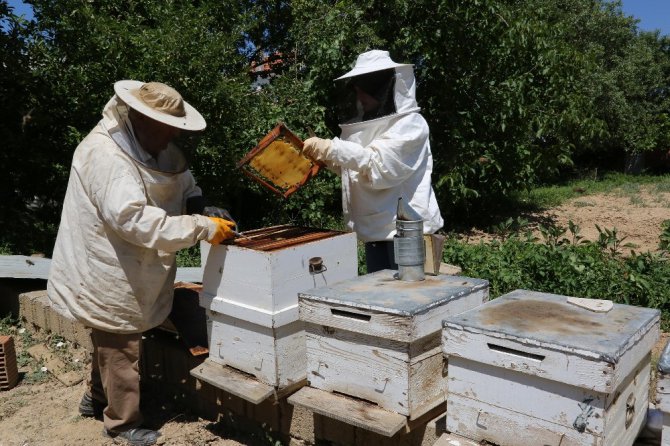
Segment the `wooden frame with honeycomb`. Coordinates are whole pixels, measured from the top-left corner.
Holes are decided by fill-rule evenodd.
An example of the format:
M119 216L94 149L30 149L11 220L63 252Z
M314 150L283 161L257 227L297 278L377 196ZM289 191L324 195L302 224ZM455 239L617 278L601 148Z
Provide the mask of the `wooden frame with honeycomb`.
M258 145L246 154L237 164L244 174L286 199L320 171L321 164L302 153L303 142L282 123L280 123L262 138Z

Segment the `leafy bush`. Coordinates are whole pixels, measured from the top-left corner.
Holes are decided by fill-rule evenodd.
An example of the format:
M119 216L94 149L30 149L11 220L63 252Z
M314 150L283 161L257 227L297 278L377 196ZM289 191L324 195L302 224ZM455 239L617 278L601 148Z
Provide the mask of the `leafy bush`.
M543 240L538 240L528 231L515 233L502 239L476 245L468 244L454 237L450 237L445 244L444 261L461 266L464 275L490 280L490 295L494 298L516 289L524 289L587 298L608 299L614 302L659 309L662 313L662 327L667 330L670 326L670 264L665 254L631 252L629 256L621 255L621 241L614 230L600 229L600 237L596 242L584 241L579 234L579 228L571 223L568 229L557 226L540 228Z

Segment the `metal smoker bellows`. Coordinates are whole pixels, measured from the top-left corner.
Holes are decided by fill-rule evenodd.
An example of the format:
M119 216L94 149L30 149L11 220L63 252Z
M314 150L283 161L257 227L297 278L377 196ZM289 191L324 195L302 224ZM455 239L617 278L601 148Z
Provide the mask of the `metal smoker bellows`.
M394 251L395 261L398 265L398 279L404 281L421 281L425 279L424 265L425 261L425 248L423 236L423 220L419 214L403 202L402 197L399 197L397 206L396 227L396 234L394 237Z

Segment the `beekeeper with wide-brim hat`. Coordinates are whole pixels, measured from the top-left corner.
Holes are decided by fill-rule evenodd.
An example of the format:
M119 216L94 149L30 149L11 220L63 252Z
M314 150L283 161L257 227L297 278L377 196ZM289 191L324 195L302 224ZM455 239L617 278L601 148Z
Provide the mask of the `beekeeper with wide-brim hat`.
M431 183L433 160L429 138L429 128L416 102L413 65L394 62L387 51L372 50L359 55L352 69L335 80L340 87L337 108L340 119L340 136L332 139L310 138L305 141L303 151L316 160L321 161L341 175L343 212L346 224L365 244L368 273L388 268L397 269L394 257L393 243L398 197L402 198L423 220L423 229L426 234L434 233L444 225Z
M205 216L189 204L202 202L202 193L173 140L184 130L203 130L206 120L171 87L157 82L120 81L114 85L115 94L104 107L101 120L75 150L47 287L48 295L55 310L90 327L93 347L92 366L88 389L80 403L80 414L103 417L105 435L134 444L154 444L160 433L142 427L138 365L142 332L160 325L170 313L176 272L175 253L204 239L215 244L233 236L234 222Z
M206 128L206 121L197 110L182 98L176 90L162 83L156 82L146 83L134 80L122 80L114 83L114 90L117 96L128 106L157 121L183 130L194 131L200 131Z

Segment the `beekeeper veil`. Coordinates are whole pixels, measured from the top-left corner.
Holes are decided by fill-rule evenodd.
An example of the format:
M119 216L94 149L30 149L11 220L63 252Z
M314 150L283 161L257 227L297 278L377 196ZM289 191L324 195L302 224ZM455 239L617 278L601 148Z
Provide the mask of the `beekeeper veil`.
M350 124L367 121L400 113L418 111L414 94L415 90L412 64L398 64L391 59L387 51L371 50L358 56L356 63L353 69L335 80L338 91L338 102L337 106L339 122L343 124Z

